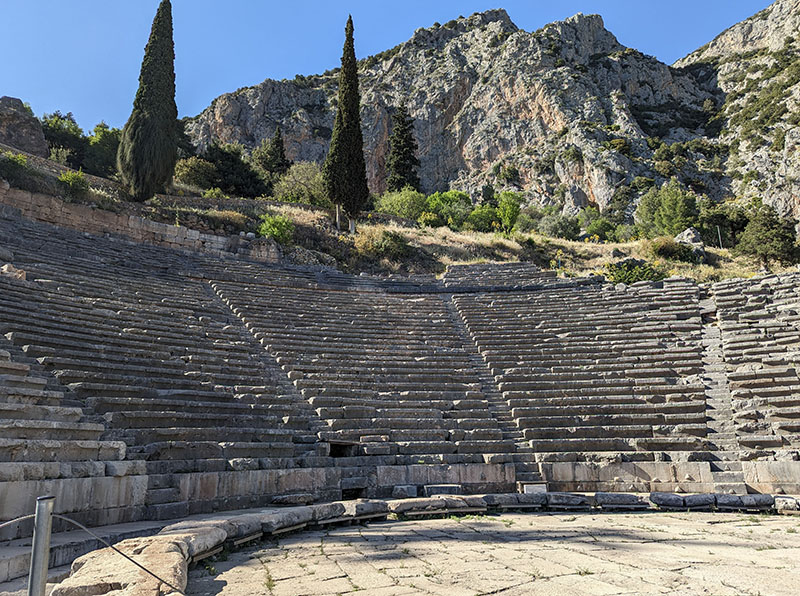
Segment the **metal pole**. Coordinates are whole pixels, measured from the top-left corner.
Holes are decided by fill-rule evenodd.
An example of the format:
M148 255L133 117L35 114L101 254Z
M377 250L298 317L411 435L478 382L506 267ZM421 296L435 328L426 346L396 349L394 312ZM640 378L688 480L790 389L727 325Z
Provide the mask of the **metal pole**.
M48 573L53 510L55 502L55 496L45 496L37 498L30 569L27 596L45 596Z
M723 248L721 237L720 229L719 225L717 225L718 237L719 241L720 249L724 249Z

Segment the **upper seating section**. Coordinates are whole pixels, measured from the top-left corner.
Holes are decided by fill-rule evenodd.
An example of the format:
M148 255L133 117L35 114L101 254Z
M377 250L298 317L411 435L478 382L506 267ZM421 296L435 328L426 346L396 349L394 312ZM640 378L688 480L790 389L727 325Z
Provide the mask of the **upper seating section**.
M283 458L301 455L312 449L315 439L311 424L315 415L242 325L195 274L192 260L179 252L80 235L48 226L0 220L0 236L13 237L14 264L27 272L28 282L0 279L0 332L28 356L37 359L106 430L104 438L123 441L128 444L128 458L174 458L179 451L181 459Z
M478 379L443 301L435 294L393 294L377 291L362 292L325 289L292 288L256 283L218 281L211 284L286 371L329 427L319 436L330 441L361 442L365 453L406 455L509 452L514 444L502 440L502 434L490 413Z
M618 289L610 285L578 284L534 291L457 295L454 301L512 411L513 418L541 459L562 457L563 452L622 452L627 459L650 459L653 452L705 450L706 421L704 388L696 376L702 370L700 332L701 328L697 286L685 280L670 279L662 282Z
M800 380L797 373L797 364L800 359L800 274L794 273L747 280L732 280L714 284L712 291L716 304L729 383L737 435L740 444L764 454L785 449L797 449L800 445Z
M555 271L545 271L530 263L487 263L471 265L449 265L442 281L446 288L507 288L536 286L557 283L562 280L558 279Z

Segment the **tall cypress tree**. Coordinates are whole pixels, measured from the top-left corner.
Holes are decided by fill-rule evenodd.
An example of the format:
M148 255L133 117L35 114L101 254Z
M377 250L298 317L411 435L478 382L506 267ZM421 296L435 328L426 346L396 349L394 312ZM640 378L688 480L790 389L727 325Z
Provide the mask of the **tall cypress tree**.
M117 168L135 201L144 201L163 189L172 176L177 158L178 124L175 97L174 53L171 5L170 0L162 0L155 16L140 71L139 86L134 100L132 113L123 130L117 157Z
M358 84L357 64L354 49L352 17L349 15L345 31L346 35L341 62L341 69L339 77L338 104L329 152L323 166L323 175L327 195L334 204L343 206L351 220L351 231L355 218L365 205L369 196L369 191L367 186L365 161L363 153L363 140L360 119L360 98Z
M416 170L420 164L417 154L418 148L413 129L413 121L408 112L405 103L402 103L392 117L392 132L389 139L390 150L387 160L388 177L387 182L388 189L394 191L402 190L405 186L409 186L418 191L420 190L420 180Z

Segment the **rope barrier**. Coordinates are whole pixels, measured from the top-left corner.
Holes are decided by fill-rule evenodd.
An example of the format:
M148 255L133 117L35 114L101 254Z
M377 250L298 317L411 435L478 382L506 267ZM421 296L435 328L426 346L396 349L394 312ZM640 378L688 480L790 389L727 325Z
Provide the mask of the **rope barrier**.
M33 519L36 515L32 514L13 519L6 522L0 523L0 529L25 520L29 519Z

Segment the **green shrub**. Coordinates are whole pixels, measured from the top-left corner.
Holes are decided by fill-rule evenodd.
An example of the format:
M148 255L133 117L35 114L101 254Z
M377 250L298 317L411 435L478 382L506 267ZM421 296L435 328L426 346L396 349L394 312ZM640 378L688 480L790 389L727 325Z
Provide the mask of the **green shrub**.
M360 253L373 258L386 258L392 260L399 260L409 255L411 248L406 237L402 233L373 227L365 227L360 229L355 240L355 247Z
M469 215L464 223L463 228L480 232L490 232L499 229L500 225L497 210L489 204L483 204L475 207Z
M591 237L597 237L599 240L604 242L612 238L616 227L615 224L605 217L598 217L592 221L586 228L586 233Z
M609 238L621 243L629 242L637 238L637 229L635 225L625 224L618 224L614 230L613 235Z
M415 190L411 186L407 186L399 191L390 191L385 193L376 199L375 208L376 211L393 215L399 217L412 220L417 220L422 214L426 206L426 199L425 195Z
M291 243L294 235L295 227L292 221L285 216L277 215L273 215L268 213L261 216L261 223L258 229L258 234L264 237L273 239L280 244L285 245Z
M796 262L798 258L798 250L795 226L797 222L793 219L779 217L773 206L757 204L752 205L747 225L734 249L735 253L756 258L766 269L773 260L786 265Z
M548 236L561 238L569 240L575 240L578 236L580 232L580 225L577 218L565 216L558 214L550 214L542 216L538 226L539 233Z
M472 210L472 202L468 194L454 190L444 192L438 192L431 195L426 199L426 206L425 210L438 215L444 223L452 229L459 230Z
M6 179L10 184L14 184L22 175L27 169L27 158L24 154L14 153L10 151L5 151L0 154L0 178Z
M677 242L671 237L666 236L654 239L647 246L648 251L654 258L691 263L697 263L699 260L691 247L685 244Z
M249 162L244 159L244 150L242 146L237 144L228 144L222 145L214 143L207 148L203 158L215 166L217 176L214 186L218 186L225 192L236 196L249 197L255 197L263 195L268 190L264 182L251 166Z
M657 267L643 260L631 259L627 259L623 261L608 264L605 269L605 276L609 282L614 283L632 284L641 281L657 281L665 278L665 273Z
M650 238L661 235L674 236L689 227L697 225L699 213L697 205L697 198L695 194L683 188L677 179L673 178L666 184L660 188L653 188L642 197L636 211L635 220L642 236Z
M608 150L615 151L621 154L628 156L630 155L631 147L630 143L627 139L621 138L616 138L603 142L603 147Z
M67 199L83 199L87 197L89 189L89 184L82 171L65 171L58 177L58 181L61 188Z
M88 143L83 164L83 168L89 173L97 176L110 177L116 172L116 158L121 137L121 130L117 128L112 128L102 121L93 129L92 135L87 138Z
M278 180L273 187L273 197L277 200L287 202L307 204L327 208L334 207L327 196L322 173L319 165L313 162L300 162L292 164L289 168Z
M202 197L206 199L224 199L229 198L222 190L221 188L217 187L209 188L202 193Z
M82 166L84 161L89 142L71 112L63 114L58 110L51 114L44 114L41 119L42 127L49 149L60 148L66 149L67 165L73 168L78 168Z
M563 152L561 156L566 161L578 162L582 160L583 156L580 148L574 145L569 145Z
M506 165L501 166L497 174L497 179L502 182L513 185L519 185L520 181L520 174L518 168L513 165Z
M742 206L732 202L714 203L709 200L705 200L701 202L699 218L697 227L701 234L705 243L709 245L718 246L721 242L723 247L733 248L737 243L739 237L746 227L748 222L748 211Z
M218 179L218 174L216 168L211 162L196 156L178 160L175 167L174 177L176 181L192 186L194 186L202 190L209 189L215 186Z
M445 225L444 220L440 216L435 213L428 211L422 212L417 220L418 224L422 227L439 227Z

